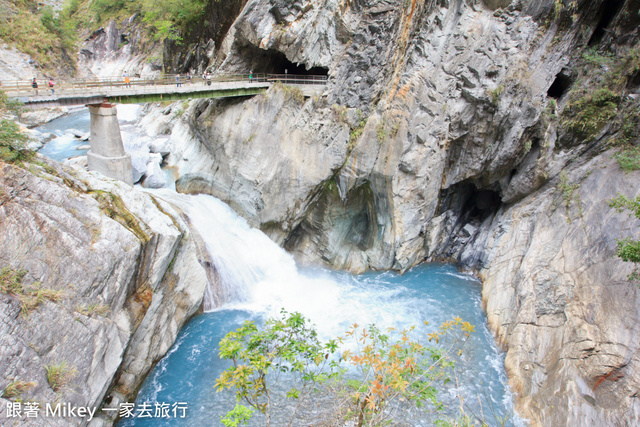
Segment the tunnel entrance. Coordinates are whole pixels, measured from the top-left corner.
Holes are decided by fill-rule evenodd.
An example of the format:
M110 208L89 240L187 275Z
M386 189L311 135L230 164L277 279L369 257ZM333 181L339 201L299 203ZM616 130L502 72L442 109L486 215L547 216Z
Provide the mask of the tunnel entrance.
M557 99L561 98L567 91L570 87L572 83L572 79L562 70L556 77L554 81L547 91L547 96L552 98Z
M597 26L588 42L588 46L593 46L598 44L602 39L608 30L607 28L624 5L624 0L606 0L601 7L601 16Z
M486 230L489 224L504 205L499 192L491 189L478 188L474 183L468 181L458 183L440 192L440 203L436 216L440 216L444 219L445 229L441 231L443 240L436 252L438 257L455 261L464 268L476 268L481 261L482 251L472 251L467 253L465 249L474 243L482 230Z
M471 221L476 222L481 222L498 211L503 204L500 194L496 191L488 189L479 189L472 183L466 182L462 182L442 191L440 197L441 202L438 210L438 214L451 210L458 213L459 223L465 224Z
M255 73L276 74L314 75L327 76L329 69L324 67L314 67L307 69L305 64L295 64L287 59L285 55L281 52L273 49L264 50L250 44L247 44L239 49L239 54L244 58L248 68Z

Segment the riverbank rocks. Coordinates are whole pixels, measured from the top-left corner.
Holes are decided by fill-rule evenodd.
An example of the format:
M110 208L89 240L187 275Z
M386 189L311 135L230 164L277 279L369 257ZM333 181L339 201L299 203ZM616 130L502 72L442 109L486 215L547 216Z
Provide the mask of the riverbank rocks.
M44 109L25 111L20 113L20 122L27 126L31 128L42 125L60 117L65 116L69 112L68 108L64 107L53 107Z
M194 237L178 211L158 198L113 180L107 180L81 170L64 169L54 162L38 157L36 164L26 164L24 168L0 162L0 266L17 272L24 271L23 288L0 294L0 390L5 390L19 380L29 385L21 393L0 398L0 411L5 414L9 399L45 403L66 402L76 406L101 407L103 401L130 399L149 369L172 345L181 326L200 307L207 278L196 254ZM12 425L46 425L55 426L86 425L86 418L27 418L23 416L12 419ZM52 376L53 370L61 375L58 379ZM97 415L104 417L106 413L99 410Z

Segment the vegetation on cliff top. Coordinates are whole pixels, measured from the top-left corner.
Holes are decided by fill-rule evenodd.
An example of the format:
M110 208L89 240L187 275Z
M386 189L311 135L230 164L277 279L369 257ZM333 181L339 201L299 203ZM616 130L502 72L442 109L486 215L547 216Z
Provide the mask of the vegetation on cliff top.
M562 113L562 124L579 138L589 140L597 137L603 129L608 128L608 143L619 148L619 153L615 156L621 167L626 171L640 169L640 154L637 145L640 134L640 115L637 111L640 107L640 99L632 93L637 89L640 73L640 46L636 46L621 54L616 54L591 48L582 52L580 73L569 95L569 100Z
M123 19L138 14L141 18L142 22L148 26L156 39L166 39L181 41L183 34L193 30L193 25L199 22L203 15L209 2L205 0L135 0L131 1L123 0L79 0L89 4L90 16L98 26L111 19Z
M200 27L200 22L210 2L206 0L65 0L63 10L55 10L50 6L26 0L15 0L0 5L0 40L31 56L37 62L36 66L46 73L53 73L63 67L67 74L73 74L76 66L75 53L80 41L112 19L121 20L134 16L147 28L150 35L159 40L168 39L180 42L184 35Z
M0 14L0 39L15 47L20 51L26 53L32 57L43 71L51 71L65 65L72 70L75 66L75 55L67 53L74 50L78 39L78 26L83 25L77 18L82 15L77 13L81 5L78 0L68 0L63 10L56 12L49 6L41 6L36 2L24 0L15 0L10 4L5 4L4 14Z

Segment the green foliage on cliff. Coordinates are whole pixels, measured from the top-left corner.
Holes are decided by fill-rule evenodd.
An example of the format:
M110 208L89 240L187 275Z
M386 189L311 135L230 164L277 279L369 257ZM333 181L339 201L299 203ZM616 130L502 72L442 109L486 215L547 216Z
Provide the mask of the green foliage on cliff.
M0 39L15 47L20 51L26 53L39 63L40 67L46 71L69 61L73 62L74 55L66 55L65 51L74 49L77 41L77 28L80 23L74 16L79 6L78 0L68 0L62 11L56 12L49 6L38 8L34 2L14 1L12 6L6 9L7 13L0 16Z
M605 87L596 90L583 96L568 104L566 111L570 117L564 124L571 130L583 136L592 136L596 134L617 115L618 105L620 101L621 95Z
M47 380L50 386L55 392L59 392L68 385L70 381L76 374L77 370L71 367L64 361L58 364L54 364L46 365L45 369L47 376Z
M640 148L636 147L628 147L623 149L618 153L614 156L618 162L620 166L624 171L629 172L635 170L640 170Z
M20 399L22 394L31 388L37 386L37 383L32 381L28 382L19 380L15 380L7 385L1 396L3 398L10 400L16 400Z
M90 5L90 9L97 22L101 24L111 19L120 19L131 16L136 13L140 14L142 20L151 30L153 36L157 39L167 39L181 41L183 34L193 28L193 25L199 22L209 3L205 0L94 0Z
M46 301L59 301L64 297L63 292L50 289L44 288L38 282L25 286L23 282L27 272L23 270L17 270L7 267L3 267L0 271L0 292L16 297L21 302L21 314L26 317L30 312Z
M581 64L576 82L569 95L569 101L562 112L561 125L581 139L590 140L598 136L605 131L601 136L608 144L618 147L619 152L614 156L623 170L628 171L640 169L640 151L637 146L640 135L640 101L633 93L637 87L637 81L640 74L640 45L623 52L598 51L592 47L584 50L578 60Z
M640 280L640 240L635 240L630 237L625 237L627 238L617 240L618 247L617 250L617 255L624 261L634 263L636 266L634 272L629 275L629 280ZM635 216L636 219L640 219L640 196L634 198L630 198L624 195L620 195L610 201L609 205L619 212L628 211L630 216Z
M142 0L142 8L143 20L155 30L156 34L156 38L162 39L166 38L180 41L182 38L180 33L186 31L188 26L198 21L204 12L207 5L207 0Z
M19 112L20 107L18 103L9 99L5 93L0 90L0 159L7 162L14 162L18 163L32 159L34 153L26 148L26 144L29 140L28 136L20 131L19 127L14 121L3 118L9 114L15 114Z

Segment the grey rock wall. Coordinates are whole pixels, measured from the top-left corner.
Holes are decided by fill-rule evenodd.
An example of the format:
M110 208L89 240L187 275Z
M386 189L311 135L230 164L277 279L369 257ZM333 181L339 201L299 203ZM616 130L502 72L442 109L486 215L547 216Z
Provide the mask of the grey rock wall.
M140 22L140 17L136 14L121 22L109 21L107 25L91 33L84 42L78 56L78 74L85 78L91 76L118 78L122 77L125 70L132 79L137 74L147 76L157 74L163 70L161 54L162 47L161 43L145 40L145 31Z
M194 238L178 211L165 203L121 183L106 181L80 171L68 172L53 162L29 166L30 171L0 162L0 266L27 271L23 284L40 283L42 288L62 292L60 301L45 300L33 310L22 314L19 295L0 294L0 337L0 390L4 390L13 381L35 382L34 386L20 396L23 401L46 403L65 402L80 406L100 407L105 398L113 404L131 397L152 365L169 349L182 325L200 307L207 278L196 254ZM85 425L86 419L41 417L37 419L13 419L17 425ZM67 385L55 391L47 378L46 367L64 364L70 374ZM0 411L5 414L7 400L0 398Z

